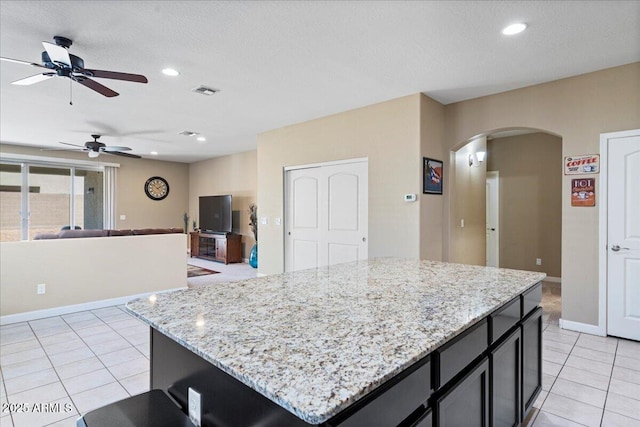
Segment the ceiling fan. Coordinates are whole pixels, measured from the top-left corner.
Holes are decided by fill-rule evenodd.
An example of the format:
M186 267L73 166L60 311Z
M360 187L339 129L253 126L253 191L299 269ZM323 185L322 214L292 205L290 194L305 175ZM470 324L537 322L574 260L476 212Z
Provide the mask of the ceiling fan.
M102 153L139 159L142 156L131 154L125 152L131 150L131 148L122 146L107 146L103 143L99 142L100 135L94 134L90 136L95 140L85 142L85 145L69 144L71 143L59 142L62 144L78 148L61 148L41 149L41 151L78 151L87 152L90 158L96 158Z
M84 68L84 63L83 59L75 55L69 54L68 49L72 44L72 40L61 36L54 36L55 44L43 41L42 43L45 49L41 54L42 64L3 57L0 57L0 60L21 64L29 65L33 67L45 69L45 72L12 82L12 84L21 85L31 85L48 79L55 76L66 77L107 97L114 97L120 94L90 78L103 78L143 83L149 82L146 77L142 75Z

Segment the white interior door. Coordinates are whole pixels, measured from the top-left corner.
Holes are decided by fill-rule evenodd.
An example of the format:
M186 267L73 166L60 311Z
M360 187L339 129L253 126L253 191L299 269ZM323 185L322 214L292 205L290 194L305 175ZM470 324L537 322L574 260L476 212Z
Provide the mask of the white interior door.
M499 171L488 171L486 181L486 265L492 267L499 267Z
M607 247L608 251L607 260L607 334L640 341L640 130L632 135L608 140L607 161L608 179L607 192L608 196L607 217Z
M368 257L368 162L362 161L354 163L344 163L290 170L286 172L285 199L285 271L292 271L365 259Z

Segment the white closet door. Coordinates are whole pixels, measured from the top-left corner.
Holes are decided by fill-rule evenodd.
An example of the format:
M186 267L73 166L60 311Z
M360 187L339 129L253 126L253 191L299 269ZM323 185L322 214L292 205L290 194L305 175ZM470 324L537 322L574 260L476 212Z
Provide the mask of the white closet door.
M610 139L608 143L608 282L608 334L629 339L640 340L640 132L630 136Z
M364 161L354 163L344 163L301 169L293 169L286 173L285 199L286 211L285 224L286 228L285 241L285 271L292 271L353 261L368 258L367 234L368 230L368 163Z

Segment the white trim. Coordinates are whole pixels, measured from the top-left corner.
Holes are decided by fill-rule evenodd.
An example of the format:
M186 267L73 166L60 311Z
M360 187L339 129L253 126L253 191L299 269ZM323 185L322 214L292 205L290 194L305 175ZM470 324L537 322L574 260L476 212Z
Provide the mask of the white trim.
M155 292L150 292L121 297L83 303L27 312L9 315L0 316L0 325L5 325L20 322L28 321L78 312L125 304L130 301L137 298L144 298L151 295L179 290L187 289L187 287L181 287Z
M33 163L56 164L69 166L74 165L78 165L94 167L102 167L106 166L115 167L120 167L120 164L116 163L100 162L84 160L60 158L19 154L0 152L0 160L7 161L24 161L29 163Z
M597 325L592 325L584 323L565 320L563 319L559 319L559 328L564 329L593 335L602 336L606 336L606 331L603 331L601 327Z
M554 277L548 276L544 278L543 281L548 282L557 283L561 283L562 281L560 277Z
M368 162L368 157L361 158L348 159L333 161L318 163L309 164L292 166L287 166L283 169L285 172L293 170L312 168L316 168L320 167L337 165L346 164Z

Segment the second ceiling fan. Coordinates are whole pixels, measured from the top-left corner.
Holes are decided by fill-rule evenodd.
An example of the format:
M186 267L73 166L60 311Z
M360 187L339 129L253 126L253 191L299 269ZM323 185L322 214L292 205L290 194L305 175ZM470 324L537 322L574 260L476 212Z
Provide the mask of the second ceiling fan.
M61 36L54 36L55 44L42 41L45 51L41 53L42 64L4 57L0 57L1 60L26 65L46 70L43 72L11 83L18 85L31 85L48 79L55 76L66 77L107 97L114 97L120 94L96 81L91 78L102 78L141 83L148 83L147 78L143 75L85 68L83 59L68 52L68 48L72 45L72 40Z
M84 145L80 145L62 142L59 143L76 148L62 148L42 149L42 151L78 151L87 152L90 158L96 158L102 153L127 157L132 158L140 159L141 156L132 154L125 152L131 150L131 148L122 146L107 146L103 143L99 142L100 135L92 134L93 141L87 141Z

